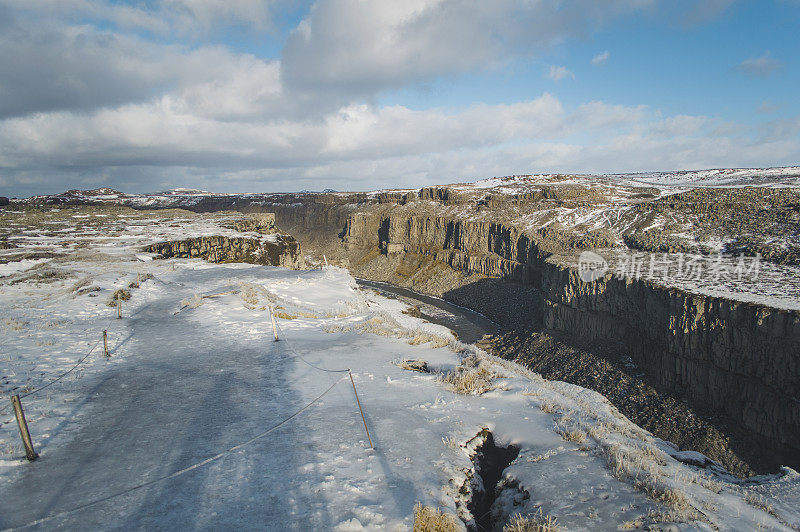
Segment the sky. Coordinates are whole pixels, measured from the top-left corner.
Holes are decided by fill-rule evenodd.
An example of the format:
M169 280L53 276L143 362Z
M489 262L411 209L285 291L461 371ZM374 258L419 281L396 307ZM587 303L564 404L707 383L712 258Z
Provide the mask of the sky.
M131 194L185 187L221 192L289 192L301 190L367 190L472 181L486 177L538 173L605 173L799 165L800 157L800 0L286 0L0 0L0 196L18 197L108 186Z

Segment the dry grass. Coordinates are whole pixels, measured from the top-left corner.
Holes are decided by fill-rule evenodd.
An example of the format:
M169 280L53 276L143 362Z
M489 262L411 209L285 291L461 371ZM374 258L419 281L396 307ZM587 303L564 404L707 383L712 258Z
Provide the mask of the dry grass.
M154 278L153 274L148 273L146 274L137 276L137 280L129 283L128 288L133 289L140 288L141 283L143 283L148 280Z
M47 284L56 282L70 277L70 274L64 271L48 267L46 264L41 264L18 274L14 274L8 284L13 285L21 283L30 282L42 284Z
M20 331L25 329L29 324L29 322L15 318L5 318L3 321L3 326L7 329L13 331Z
M408 336L409 332L403 328L389 316L381 314L372 317L367 320L359 322L350 322L342 324L333 324L323 328L327 332L354 332L374 334L387 337L403 338Z
M745 501L748 505L761 510L781 521L782 523L783 521L766 498L758 494L751 492L747 492L745 496Z
M414 519L413 532L456 532L460 530L456 519L453 515L444 513L440 509L422 505L421 503L417 503L414 510Z
M87 286L88 286L92 283L92 279L89 277L84 277L73 284L70 290L72 292L76 292Z
M479 395L494 389L493 381L500 376L492 370L490 363L482 356L478 354L471 354L463 359L460 365L453 370L441 376L440 379L453 391L460 394Z
M555 403L547 401L540 402L540 408L544 413L551 414L558 412L558 407Z
M462 353L467 349L452 337L445 337L419 330L410 330L397 323L391 316L384 314L377 314L364 321L333 324L327 326L322 329L329 333L348 332L354 332L374 334L381 336L399 338L406 338L410 345L430 344L429 347L434 348L449 347L453 352ZM344 317L350 315L345 313Z
M419 372L426 373L430 372L426 361L422 360L404 360L396 364L402 369Z
M654 461L654 457L659 458L653 451L643 446L623 446L615 443L609 444L601 442L599 454L604 458L613 475L620 480L632 479L633 486L653 500L665 505L669 508L668 514L672 521L686 521L699 518L699 514L686 494L680 489L669 484L668 480L658 468L658 463Z
M645 494L650 498L667 506L673 511L669 512L674 515L679 521L683 521L697 519L699 515L686 494L680 489L666 485L662 479L656 476L648 474L644 474L639 478L634 481L634 486Z
M255 286L251 284L246 284L241 287L240 296L245 306L251 309L255 308L259 303L259 292Z
M245 307L251 310L262 310L266 309L266 304L274 304L278 301L277 296L269 291L264 287L255 283L243 282L239 284L240 289L238 295L242 300ZM262 300L266 303L262 305Z
M573 429L575 430L568 430L560 431L561 436L567 441L577 443L584 443L586 440L586 433L580 430Z
M460 449L461 447L457 440L452 437L448 436L446 436L441 438L443 444L448 447L455 450Z
M503 528L503 532L557 532L559 528L554 517L543 515L541 508L537 513L524 516L520 514L515 514Z
M83 288L82 288L77 291L76 291L74 295L77 296L83 295L89 293L102 291L100 290L102 289L98 286L93 286L95 285Z
M636 519L627 521L623 523L619 526L619 529L624 530L631 530L638 529L642 528L643 524L644 524L641 518Z
M557 450L551 449L542 454L526 458L526 461L529 462L536 463L545 460L547 460L554 456L558 454Z
M112 307L117 306L117 300L127 301L131 299L131 291L124 289L118 289L112 294L111 298L107 301L107 306Z
M200 307L203 303L203 299L199 294L194 294L192 297L181 300L181 308L196 308Z
M415 332L413 336L407 341L411 345L419 345L427 343L430 343L432 348L439 348L449 346L452 340L452 339L442 337L424 332Z

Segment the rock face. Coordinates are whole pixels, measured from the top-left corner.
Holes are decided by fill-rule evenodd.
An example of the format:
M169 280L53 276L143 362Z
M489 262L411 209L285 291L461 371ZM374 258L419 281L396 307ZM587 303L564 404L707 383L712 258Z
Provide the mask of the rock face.
M234 223L234 227L237 231L244 232L256 232L264 234L274 233L275 229L275 213L251 213L244 220Z
M300 250L300 245L295 239L287 235L273 235L271 240L262 240L254 238L218 236L197 237L184 240L157 243L146 247L145 251L159 254L165 258L177 257L184 258L202 258L214 263L238 262L285 267L295 269L303 268L304 263Z
M575 269L559 261L556 255L546 249L550 243L502 224L416 215L355 213L347 220L342 241L351 254L367 256L372 248L387 256L417 255L442 262L467 276L476 274L488 278L521 285L528 299L516 309L527 321L540 323L544 328L577 336L586 342L601 340L623 345L638 365L657 377L661 385L728 414L756 438L776 448L790 465L800 465L800 332L800 313L695 294L662 287L645 280L614 278L610 275L586 284ZM481 312L480 298L474 298L469 306ZM502 321L502 313L491 316Z

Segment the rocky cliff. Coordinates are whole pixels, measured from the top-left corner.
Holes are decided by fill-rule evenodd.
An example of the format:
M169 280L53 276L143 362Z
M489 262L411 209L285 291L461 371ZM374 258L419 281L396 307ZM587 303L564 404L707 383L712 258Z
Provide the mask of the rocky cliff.
M299 244L295 239L287 235L270 235L269 238L230 237L224 236L205 236L176 241L162 242L150 245L144 249L149 252L157 253L164 258L178 257L185 258L202 258L214 263L237 262L286 267L296 269L302 268L304 263Z

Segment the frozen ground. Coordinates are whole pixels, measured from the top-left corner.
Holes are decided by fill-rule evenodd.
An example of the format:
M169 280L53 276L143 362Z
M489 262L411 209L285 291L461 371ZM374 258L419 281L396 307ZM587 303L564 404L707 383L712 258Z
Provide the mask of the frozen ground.
M573 385L546 381L520 367L454 341L448 330L402 313L408 305L358 288L344 269L297 271L245 265L212 265L199 260L151 261L137 249L147 238L158 239L165 221L154 221L116 239L101 235L87 248L68 250L50 261L0 279L0 386L3 396L33 394L22 399L40 459L26 463L10 408L0 411L0 529L22 527L86 529L248 528L361 530L410 529L417 501L471 519L466 502L480 484L471 457L486 427L500 446L517 445L521 453L505 472L492 514L501 525L512 514L553 516L565 530L607 530L676 521L680 528L739 530L800 528L800 477L792 470L742 485L714 466L703 469L677 460L704 462L696 453L681 453L627 421L600 395ZM108 303L112 293L138 280L119 320ZM351 368L375 449L370 449L348 375L326 371ZM408 358L427 361L431 374L402 369L396 364ZM282 341L274 342L266 305L275 305ZM102 356L101 330L108 329L111 359ZM451 380L485 393L456 393ZM43 388L88 354L84 362L58 382Z

